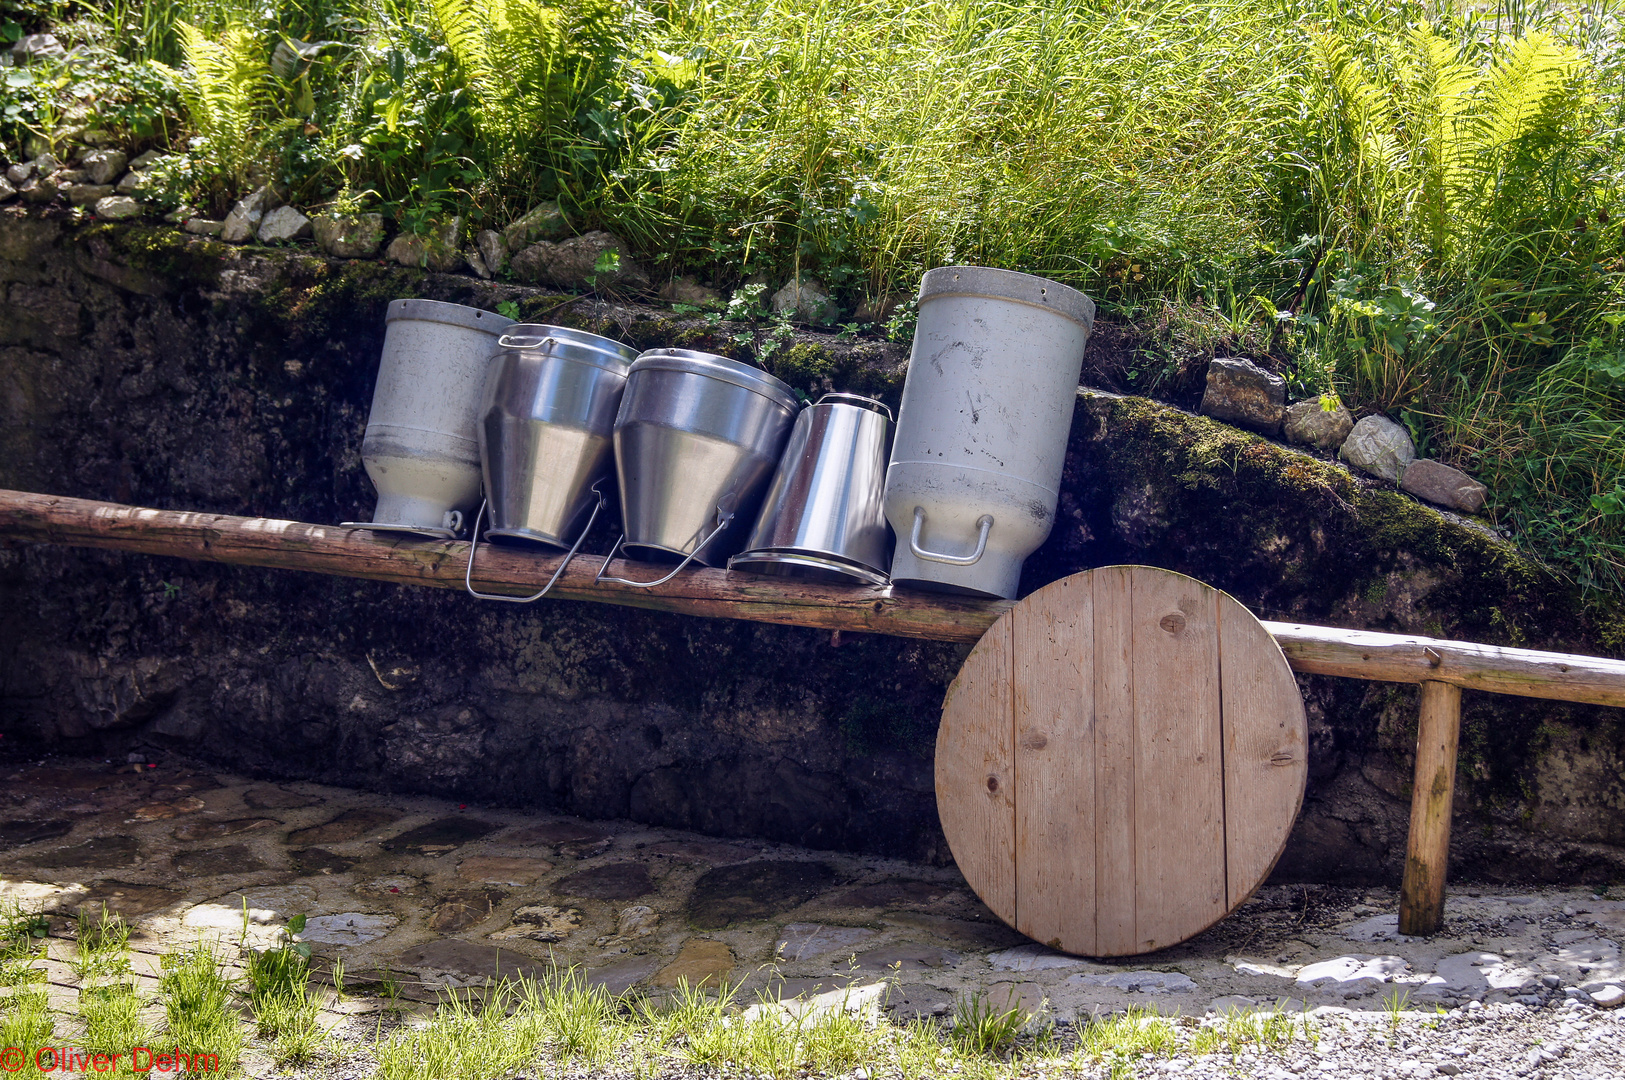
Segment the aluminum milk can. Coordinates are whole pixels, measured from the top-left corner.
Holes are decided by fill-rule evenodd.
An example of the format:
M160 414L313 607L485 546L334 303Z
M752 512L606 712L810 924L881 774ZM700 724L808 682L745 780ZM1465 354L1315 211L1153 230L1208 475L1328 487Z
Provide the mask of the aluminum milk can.
M514 321L491 312L455 304L416 299L391 301L386 316L386 335L362 449L363 463L380 496L371 522L345 522L345 526L382 531L405 531L449 539L458 534L479 503L481 479L477 417L486 368L499 337Z
M922 277L917 324L886 481L885 513L898 538L890 572L895 584L1011 599L1016 595L1023 560L1045 540L1052 527L1084 348L1094 320L1094 303L1081 292L1043 278L992 268L957 266L931 270Z

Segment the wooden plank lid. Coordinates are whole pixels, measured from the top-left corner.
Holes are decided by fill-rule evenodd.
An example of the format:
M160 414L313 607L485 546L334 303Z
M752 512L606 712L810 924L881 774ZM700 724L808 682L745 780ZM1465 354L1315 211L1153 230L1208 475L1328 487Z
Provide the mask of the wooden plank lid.
M971 886L998 916L1025 935L1068 952L1097 956L1140 954L1187 940L1241 905L1266 878L1283 849L1301 805L1306 778L1306 719L1301 695L1281 649L1259 621L1235 599L1190 577L1150 566L1111 566L1073 575L1031 594L998 620L974 648L947 693L937 742L935 772L939 813L951 850Z

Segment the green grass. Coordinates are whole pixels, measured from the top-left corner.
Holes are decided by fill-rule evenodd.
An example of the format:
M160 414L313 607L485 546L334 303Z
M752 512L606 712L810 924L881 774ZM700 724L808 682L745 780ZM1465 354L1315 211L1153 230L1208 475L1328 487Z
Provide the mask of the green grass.
M505 224L542 199L556 199L573 228L613 228L660 274L697 273L731 292L752 275L818 274L849 313L863 299L912 292L923 269L968 261L1043 274L1088 290L1112 318L1156 322L1170 307L1285 361L1296 393L1335 391L1358 413L1382 411L1410 427L1423 453L1463 466L1491 486L1490 516L1584 589L1617 597L1625 588L1625 75L1615 1L1349 5L1337 0L1117 0L1030 5L1006 0L280 0L117 0L99 9L47 7L66 41L86 47L78 68L12 70L0 146L15 158L27 143L57 145L92 100L95 121L140 147L156 142L180 150L153 189L161 202L193 201L218 214L247 187L275 178L301 207L381 207L411 230L454 210L476 227ZM1139 389L1155 389L1166 362L1147 356Z
M166 954L161 961L160 995L165 1013L164 1042L190 1057L194 1055L217 1055L221 1070L228 1072L234 1068L246 1039L233 1004L234 980L228 977L226 965L215 944L200 939L190 947Z

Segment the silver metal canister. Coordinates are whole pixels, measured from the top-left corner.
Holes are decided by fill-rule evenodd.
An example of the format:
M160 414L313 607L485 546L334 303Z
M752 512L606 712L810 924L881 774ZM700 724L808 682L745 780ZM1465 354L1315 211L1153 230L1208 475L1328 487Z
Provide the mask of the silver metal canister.
M790 387L766 372L715 354L679 349L657 349L643 353L631 367L614 434L626 549L642 557L671 558L714 566L739 549L788 439L800 403Z
M506 329L486 375L478 435L491 520L490 538L536 542L568 549L594 503L592 485L613 475L613 427L636 349L592 333L542 324L517 324Z
M890 560L890 533L884 513L883 493L892 415L887 407L871 397L833 392L801 412L745 551L729 560L728 569L881 586L889 583L885 570Z

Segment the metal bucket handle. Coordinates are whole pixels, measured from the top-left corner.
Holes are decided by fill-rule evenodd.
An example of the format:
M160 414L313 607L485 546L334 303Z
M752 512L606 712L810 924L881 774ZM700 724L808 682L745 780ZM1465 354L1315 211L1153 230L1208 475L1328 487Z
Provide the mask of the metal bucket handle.
M889 422L895 423L895 418L890 408L879 400L868 396L842 392L830 392L821 396L815 404L820 405L827 403L844 404L874 412L883 412Z
M923 507L915 506L914 511L914 521L909 543L911 553L918 559L952 565L968 566L977 563L985 552L990 531L995 519L990 515L985 514L978 519L979 536L974 552L968 556L956 556L928 551L920 546L921 531L926 517Z
M585 527L559 567L541 590L529 597L521 597L482 593L474 590L471 583L478 543L480 525L488 502L483 499L471 535L471 544L468 563L465 572L465 587L470 595L481 599L519 603L531 603L545 596L559 579L575 556L608 499L599 486L605 481L601 480L592 485L591 491L598 496L598 503L594 508Z
M557 340L551 336L538 337L514 336L504 334L499 338L498 346L504 348L531 349L542 345L544 354L550 354Z
M651 582L639 582L617 577L603 577L604 573L619 551L625 538L624 532L618 539L594 580L595 585L600 581L625 585L638 588L652 588L670 581L688 565L708 544L725 530L735 517L736 494L731 491L717 503L718 524L683 560L677 567L663 577Z

